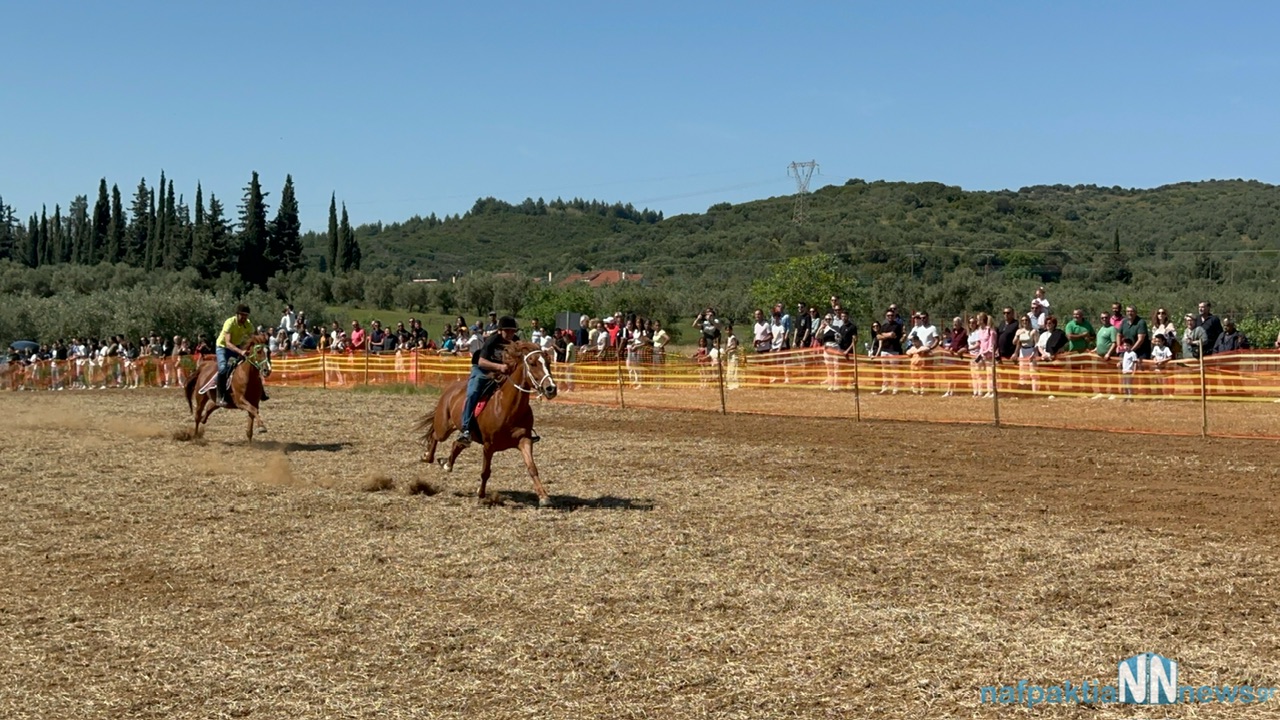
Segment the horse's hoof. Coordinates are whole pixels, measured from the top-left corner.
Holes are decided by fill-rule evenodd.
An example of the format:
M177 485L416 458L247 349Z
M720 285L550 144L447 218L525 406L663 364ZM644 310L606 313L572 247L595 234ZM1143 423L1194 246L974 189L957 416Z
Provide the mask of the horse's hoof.
M539 497L538 508L550 508L555 505L549 497Z

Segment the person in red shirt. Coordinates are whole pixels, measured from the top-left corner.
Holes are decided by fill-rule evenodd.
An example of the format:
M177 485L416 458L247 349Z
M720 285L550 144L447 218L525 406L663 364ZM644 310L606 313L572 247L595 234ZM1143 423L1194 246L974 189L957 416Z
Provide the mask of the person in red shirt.
M352 320L352 330L349 336L349 347L354 351L360 351L365 348L366 332L361 326L358 321Z

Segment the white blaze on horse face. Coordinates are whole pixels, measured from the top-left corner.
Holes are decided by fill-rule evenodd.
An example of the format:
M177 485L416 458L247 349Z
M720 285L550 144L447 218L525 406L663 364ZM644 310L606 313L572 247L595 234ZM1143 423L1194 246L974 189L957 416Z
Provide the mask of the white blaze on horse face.
M539 362L544 374L543 379L539 384L540 388L544 383L549 387L547 388L554 390L556 386L550 370L547 365L544 357L540 352L539 357Z

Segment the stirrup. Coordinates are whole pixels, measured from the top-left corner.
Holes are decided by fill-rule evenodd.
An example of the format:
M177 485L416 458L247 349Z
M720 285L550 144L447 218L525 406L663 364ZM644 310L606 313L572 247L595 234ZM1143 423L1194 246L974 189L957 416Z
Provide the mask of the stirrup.
M459 444L463 446L469 446L472 442L469 431L463 430L460 434L456 441Z

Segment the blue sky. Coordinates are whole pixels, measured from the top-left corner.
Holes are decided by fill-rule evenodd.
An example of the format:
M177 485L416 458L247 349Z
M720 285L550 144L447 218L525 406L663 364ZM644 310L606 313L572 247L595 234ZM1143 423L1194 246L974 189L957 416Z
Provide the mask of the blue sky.
M198 181L234 215L252 171L258 171L272 209L287 173L295 179L304 229L324 230L331 192L347 204L353 224L465 212L480 196L618 200L675 214L796 192L786 167L793 161L817 160L813 189L849 178L930 181L988 190L1055 182L1150 187L1178 181L1239 177L1280 184L1280 44L1280 4L1265 2L809 2L486 2L123 2L9 3L4 12L0 197L23 218L86 193L93 202L100 177L119 185L127 201L142 177L154 186L162 168L190 204Z

